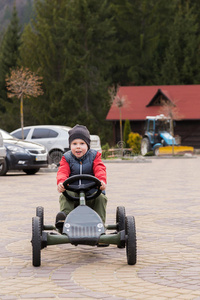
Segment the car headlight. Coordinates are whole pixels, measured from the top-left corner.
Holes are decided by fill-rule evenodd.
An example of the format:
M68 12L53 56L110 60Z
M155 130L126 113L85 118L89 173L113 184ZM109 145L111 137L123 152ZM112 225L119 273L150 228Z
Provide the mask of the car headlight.
M26 151L24 148L17 146L13 145L9 145L11 146L7 146L7 149L11 151L13 153L27 153L27 149Z

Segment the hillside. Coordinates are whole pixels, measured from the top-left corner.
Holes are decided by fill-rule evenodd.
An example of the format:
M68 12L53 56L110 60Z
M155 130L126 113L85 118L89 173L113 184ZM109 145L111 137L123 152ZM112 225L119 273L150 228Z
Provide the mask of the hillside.
M9 23L12 13L12 11L14 3L16 3L16 7L18 12L18 14L22 27L27 23L29 22L32 11L33 5L33 1L35 0L0 0L0 32L2 32L6 28Z

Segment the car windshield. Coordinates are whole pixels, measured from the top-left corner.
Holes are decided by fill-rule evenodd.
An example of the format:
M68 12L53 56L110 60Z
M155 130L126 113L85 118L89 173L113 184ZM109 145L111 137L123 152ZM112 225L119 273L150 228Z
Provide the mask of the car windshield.
M1 129L0 130L0 131L2 135L3 139L12 139L12 140L16 138L12 138L14 137L7 132Z

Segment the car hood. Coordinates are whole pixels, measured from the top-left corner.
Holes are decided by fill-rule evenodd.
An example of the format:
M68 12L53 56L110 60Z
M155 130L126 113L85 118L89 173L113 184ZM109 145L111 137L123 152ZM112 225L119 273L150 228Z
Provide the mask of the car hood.
M39 144L26 141L22 141L17 139L4 139L4 143L5 145L10 144L18 146L29 149L45 149L45 147L44 146Z

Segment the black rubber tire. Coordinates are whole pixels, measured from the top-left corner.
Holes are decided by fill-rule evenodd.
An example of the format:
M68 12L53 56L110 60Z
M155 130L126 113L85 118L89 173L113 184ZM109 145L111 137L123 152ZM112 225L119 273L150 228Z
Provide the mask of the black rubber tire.
M32 218L32 263L34 267L37 267L41 265L41 227L40 218L36 216Z
M137 261L137 248L136 237L135 220L133 216L128 216L127 215L125 224L126 238L126 247L127 263L130 265L135 265Z
M116 220L117 228L117 232L119 232L123 230L125 230L125 220L126 216L125 207L123 206L118 206L116 210ZM121 248L125 248L125 241L121 241L119 245L116 247Z
M8 167L6 159L4 159L4 160L0 165L0 176L2 176L6 175L7 171L8 171Z
M153 150L153 152L154 156L158 156L159 154L159 148L163 146L156 146Z
M144 137L141 142L141 153L143 156L147 154L151 149L150 142L148 138L146 137Z
M36 216L40 218L41 228L41 234L42 236L42 232L44 225L44 208L42 206L38 206L37 208L36 206Z
M28 175L33 175L37 173L40 169L41 168L37 168L33 169L23 169L24 172Z
M63 152L61 150L57 150L56 149L52 150L49 154L49 164L54 164L58 166L63 155Z

